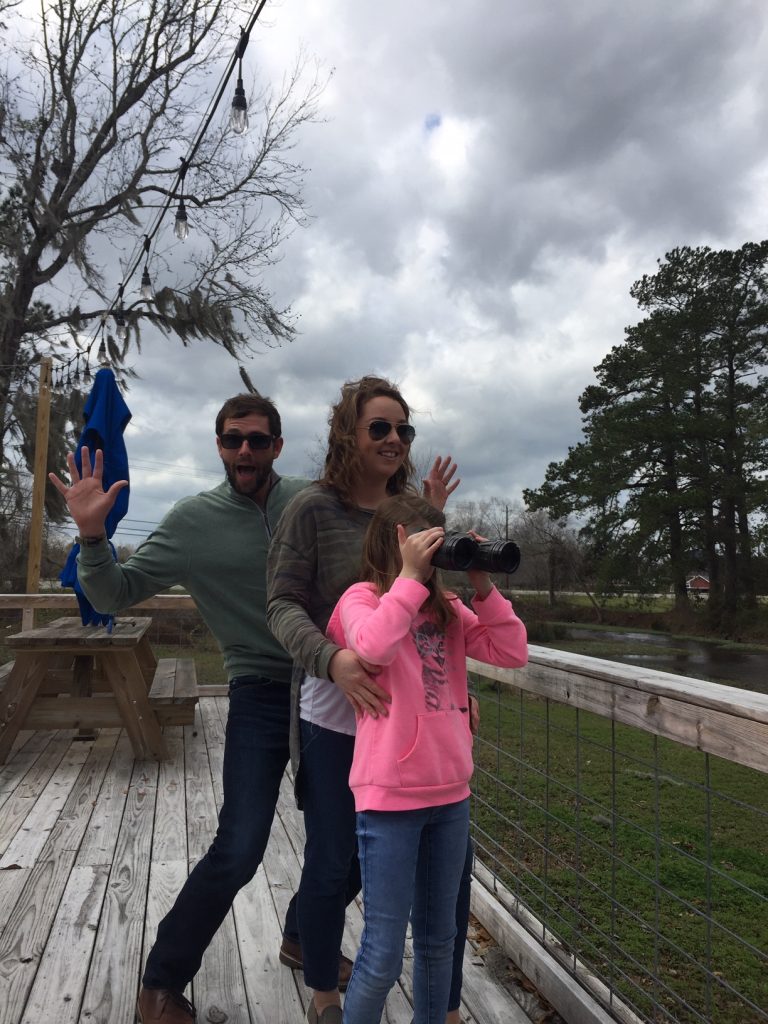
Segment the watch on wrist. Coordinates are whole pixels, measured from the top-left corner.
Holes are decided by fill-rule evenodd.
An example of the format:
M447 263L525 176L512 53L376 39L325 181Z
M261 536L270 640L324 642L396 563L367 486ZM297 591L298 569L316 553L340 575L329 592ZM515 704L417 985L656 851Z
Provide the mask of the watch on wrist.
M106 539L106 534L102 534L97 536L79 536L77 539L81 547L87 547L96 546Z

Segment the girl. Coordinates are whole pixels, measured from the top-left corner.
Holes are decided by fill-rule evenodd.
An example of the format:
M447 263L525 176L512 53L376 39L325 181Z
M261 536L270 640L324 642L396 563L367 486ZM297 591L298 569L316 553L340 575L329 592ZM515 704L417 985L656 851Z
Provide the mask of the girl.
M392 697L388 717L364 714L358 723L350 781L355 800L366 925L344 1003L343 1024L374 1024L380 1020L387 994L400 975L407 924L411 916L414 950L414 1024L443 1024L448 1006L456 923L455 906L465 859L469 814L469 782L473 769L466 668L467 655L498 666L519 667L527 662L526 628L483 571L466 572L475 590L472 612L440 587L430 560L444 540L444 515L418 496L403 494L382 501L371 522L363 545L363 581L345 591L329 620L328 637L352 650L362 660L382 667L376 681Z
M360 579L362 543L376 507L390 495L415 491L411 482L414 472L410 454L415 435L408 405L396 384L379 377L367 376L344 384L329 419L328 443L322 479L296 496L285 510L272 540L268 564L268 625L294 661L291 728L291 749L299 806L303 807L306 837L301 883L286 920L286 933L292 930L292 916L297 916L301 941L297 956L284 936L280 961L303 968L305 982L313 991L307 1010L307 1024L340 1024L339 958L347 905L360 890L354 801L348 782L354 747L356 712L386 714L388 696L358 657L329 639L325 633L332 610L345 590ZM471 848L466 835L463 845L467 855L460 898L454 911L461 931L456 942L449 1024L458 1020L471 871ZM458 483L451 457L437 458L424 484L425 498L441 509Z

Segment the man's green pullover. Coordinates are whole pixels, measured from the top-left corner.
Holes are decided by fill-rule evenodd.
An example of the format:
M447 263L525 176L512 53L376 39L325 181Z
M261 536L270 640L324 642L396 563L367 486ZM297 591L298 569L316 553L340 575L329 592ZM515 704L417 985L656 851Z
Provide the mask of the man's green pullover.
M180 500L164 518L158 527L124 564L115 564L106 541L97 545L82 547L78 561L78 579L91 604L101 612L117 612L177 584L187 588L222 650L228 678L245 675L261 675L289 683L291 676L291 660L266 625L266 559L271 536L287 502L309 483L305 479L281 478L273 473L273 485L268 495L265 509L233 489L227 480L210 491Z

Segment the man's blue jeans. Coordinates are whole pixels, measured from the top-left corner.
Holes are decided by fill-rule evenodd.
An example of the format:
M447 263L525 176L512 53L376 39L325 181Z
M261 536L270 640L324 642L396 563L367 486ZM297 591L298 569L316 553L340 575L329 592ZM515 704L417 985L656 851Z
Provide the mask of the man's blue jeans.
M220 812L217 833L208 851L189 876L170 911L159 925L156 941L148 957L143 978L145 987L182 991L198 971L205 951L229 910L238 891L252 878L263 858L276 808L280 784L289 756L290 684L258 677L241 677L231 682L223 768L224 801Z
M373 1024L380 1021L387 994L400 975L407 927L411 918L414 950L414 1024L444 1024L449 999L455 939L457 898L467 857L467 840L469 825L469 799L457 803L410 811L388 812L368 811L357 813L357 828L362 875L365 923L362 939L345 1000L343 1015L344 1024Z

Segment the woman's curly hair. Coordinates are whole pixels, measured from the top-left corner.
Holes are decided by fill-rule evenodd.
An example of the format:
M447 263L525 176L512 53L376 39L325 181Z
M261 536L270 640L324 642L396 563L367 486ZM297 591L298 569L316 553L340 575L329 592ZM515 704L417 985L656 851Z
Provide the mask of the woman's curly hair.
M381 397L391 398L401 405L406 419L410 416L409 407L396 385L383 378L369 375L356 380L347 382L342 386L340 400L332 407L329 419L329 434L323 474L320 483L335 488L344 504L353 505L353 491L361 472L361 463L357 441L356 427L365 403L372 398ZM414 489L410 482L415 470L408 452L404 461L387 483L387 493L393 495Z

